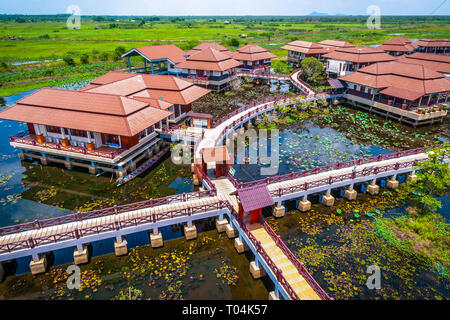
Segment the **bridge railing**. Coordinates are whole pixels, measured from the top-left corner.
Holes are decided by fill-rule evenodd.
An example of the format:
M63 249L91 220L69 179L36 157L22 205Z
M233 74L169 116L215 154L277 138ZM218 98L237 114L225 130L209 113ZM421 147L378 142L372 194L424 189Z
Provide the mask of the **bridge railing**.
M216 189L210 180L209 181L210 190L200 191L189 193L178 194L160 198L146 200L129 204L117 205L111 207L100 209L83 212L76 212L63 216L29 222L0 228L0 236L32 230L74 222L83 221L87 219L97 218L110 215L114 215L135 210L148 209L158 206L178 202L184 202L205 197L215 196L217 194Z
M290 297L295 300L301 300L298 296L295 291L283 275L281 269L279 269L264 249L261 244L248 229L244 222L241 220L239 215L231 204L227 201L227 206L230 213L232 215L239 225L239 226L252 243L258 253L264 260L275 276L277 280L285 290Z
M317 180L303 183L298 185L282 188L270 191L272 197L280 197L287 194L291 194L296 192L305 191L322 186L329 185L338 182L346 181L374 174L407 168L414 166L416 163L426 159L426 158L403 162L398 162L393 164L389 164L384 166L367 168L354 172L342 174L341 175L331 176Z
M238 109L236 109L230 113L216 121L213 126L215 128L227 120L249 109L256 107L256 106L266 104L272 102L276 103L281 102L287 102L288 100L292 100L304 95L280 95L272 97L267 97L263 99L257 101L244 106Z
M303 262L299 261L298 259L290 250L282 240L280 236L276 234L270 226L264 219L261 214L260 218L260 222L266 231L271 237L276 244L282 251L286 256L294 265L299 273L308 283L322 300L335 300L330 297L314 279L310 274L305 266Z
M282 74L264 73L252 71L247 71L241 70L243 71L236 71L236 75L240 76L244 76L257 77L268 79L286 79L286 80L290 79L290 76L286 74Z
M240 182L230 175L229 178L233 185L237 188L241 188L264 184L272 184L296 179L329 171L352 167L360 165L379 162L385 160L389 160L397 158L420 154L426 152L425 148L417 148L388 154L381 154L376 156L372 156L338 163L317 167L310 169L290 173L282 175L274 176L263 179L246 182Z
M154 223L165 220L185 216L189 216L203 212L228 208L228 201L217 201L217 202L184 208L167 210L166 212L153 213L132 218L124 219L112 222L70 230L48 235L36 237L30 237L26 239L18 241L12 241L0 244L0 254L13 252L19 250L36 248L35 247L67 240L79 239L79 238L105 232L116 231L126 228L147 223Z
M290 76L293 80L299 83L308 90L305 91L310 91L314 94L316 94L319 92L316 90L310 85L304 81L300 78L300 73L298 73L297 77L293 77L295 76L293 75L302 69L297 69L293 71Z

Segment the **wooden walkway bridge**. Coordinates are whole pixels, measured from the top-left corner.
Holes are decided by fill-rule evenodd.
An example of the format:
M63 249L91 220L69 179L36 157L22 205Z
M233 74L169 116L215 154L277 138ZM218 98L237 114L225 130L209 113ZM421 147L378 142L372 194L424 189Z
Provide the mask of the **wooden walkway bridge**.
M237 71L236 74L241 77L247 77L257 79L262 79L282 81L289 81L299 90L307 96L313 96L317 94L317 91L304 81L300 79L299 75L301 74L301 68L293 71L290 75L284 74L265 73L261 72L241 71Z

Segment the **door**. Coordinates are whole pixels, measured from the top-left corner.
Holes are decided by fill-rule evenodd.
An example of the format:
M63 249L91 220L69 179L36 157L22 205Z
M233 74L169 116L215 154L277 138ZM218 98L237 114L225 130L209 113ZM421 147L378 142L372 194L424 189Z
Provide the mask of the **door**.
M260 222L259 221L259 218L262 212L262 211L261 207L260 209L256 209L251 211L250 214L250 222L251 224Z

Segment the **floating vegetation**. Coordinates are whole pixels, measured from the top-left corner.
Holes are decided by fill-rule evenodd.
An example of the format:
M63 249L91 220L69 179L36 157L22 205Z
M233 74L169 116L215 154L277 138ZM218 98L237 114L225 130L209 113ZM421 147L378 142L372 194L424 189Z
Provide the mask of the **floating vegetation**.
M127 288L122 290L113 298L110 300L142 300L144 294L143 291L134 287L129 287Z
M39 199L38 202L42 202L42 203L52 198L56 195L57 191L57 188L53 186L49 186L51 187L46 189L41 190L36 193L36 197Z
M238 280L237 268L233 266L229 265L225 259L220 260L220 264L219 268L214 269L217 279L221 279L222 283L234 286L237 284Z
M5 206L9 205L13 205L17 203L17 202L21 197L21 195L19 194L14 194L12 195L8 195L4 198L0 198L0 205Z
M285 216L280 224L280 234L292 251L307 267L319 284L336 299L434 299L446 297L448 292L448 282L444 280L445 268L441 266L435 267L436 271L431 270L428 262L411 250L403 250L381 237L379 231L382 224L375 224L373 217L381 217L400 204L399 194L384 190L377 196L359 195L356 201L336 200L335 208L325 208L319 205L313 205L312 210L306 214L294 210L294 214ZM377 265L381 270L381 290L369 290L366 285L368 275L367 268L372 265ZM299 222L297 230L290 227L295 221ZM274 218L267 218L268 222ZM381 221L390 221L385 218Z
M49 277L53 279L53 283L54 287L53 292L50 291L46 299L57 299L59 300L63 298L67 299L74 298L75 293L82 293L85 299L89 299L93 293L97 292L102 283L102 279L99 274L99 271L102 267L102 263L98 261L92 268L82 271L80 277L80 288L77 290L72 290L68 288L67 283L68 277L71 275L66 272L65 268L54 268L49 271Z

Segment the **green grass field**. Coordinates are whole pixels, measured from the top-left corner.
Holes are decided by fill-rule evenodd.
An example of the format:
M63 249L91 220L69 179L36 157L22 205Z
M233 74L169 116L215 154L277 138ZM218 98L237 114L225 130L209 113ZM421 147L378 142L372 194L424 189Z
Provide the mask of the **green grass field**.
M377 45L390 38L401 36L412 39L427 38L450 38L450 19L446 17L387 17L382 19L382 28L378 30L369 30L366 26L366 17L329 18L281 17L177 18L145 18L144 24L140 23L143 18L129 17L108 17L104 18L82 17L81 29L67 29L65 17L57 16L50 18L35 16L25 16L21 19L3 15L0 19L0 34L3 39L7 36L21 36L24 40L0 40L0 96L5 96L40 87L87 80L109 70L124 69L124 64L112 61L113 51L120 45L127 50L139 46L168 43L174 43L186 51L202 41L215 41L227 46L232 50L237 50L228 44L231 39L238 39L240 46L249 43L255 43L269 49L280 58L284 58L288 52L279 48L286 43L298 39L317 42L326 39L339 39L349 41L357 45ZM71 70L66 75L59 73L43 78L41 73L35 71L64 67L67 63L59 60L71 55L77 65L81 64L80 58L84 53L90 57L87 66L92 66L93 71L83 68ZM22 73L20 78L4 75L18 72ZM26 61L37 61L39 63L15 65ZM248 38L239 38L240 34L246 34ZM104 70L99 70L98 65L105 65ZM225 24L224 20L230 20L231 24ZM40 62L44 60L58 60L47 62ZM111 66L108 61L116 65Z

